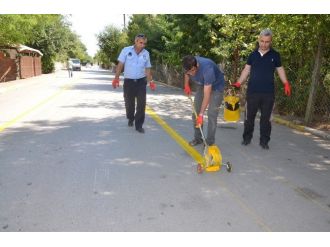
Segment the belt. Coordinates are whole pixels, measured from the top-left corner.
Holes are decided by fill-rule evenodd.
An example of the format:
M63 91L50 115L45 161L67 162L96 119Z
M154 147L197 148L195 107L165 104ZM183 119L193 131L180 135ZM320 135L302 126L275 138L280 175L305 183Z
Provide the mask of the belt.
M135 79L125 78L124 80L136 82L141 81L143 81L147 78L145 77L137 79Z

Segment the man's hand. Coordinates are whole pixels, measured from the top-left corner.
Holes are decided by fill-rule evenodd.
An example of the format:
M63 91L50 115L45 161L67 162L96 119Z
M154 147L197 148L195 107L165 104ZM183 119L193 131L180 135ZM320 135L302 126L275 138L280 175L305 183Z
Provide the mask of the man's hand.
M190 84L185 84L184 89L184 93L188 96L192 95L191 94L191 89L189 85Z
M119 87L119 79L113 79L112 84L112 86L115 90L115 88Z
M234 82L236 83L232 83L231 86L238 88L240 88L241 84L240 82Z
M154 81L152 79L149 83L149 86L152 91L155 91L156 89L156 85Z
M204 115L200 114L199 115L196 119L196 128L198 128L202 126L203 122L203 116Z
M290 96L291 94L291 87L289 82L287 82L289 81L285 82L284 87L284 92L286 96Z

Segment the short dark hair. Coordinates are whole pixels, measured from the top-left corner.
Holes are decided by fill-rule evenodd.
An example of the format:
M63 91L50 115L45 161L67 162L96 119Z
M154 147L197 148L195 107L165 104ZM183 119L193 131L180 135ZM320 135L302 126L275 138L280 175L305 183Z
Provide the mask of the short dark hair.
M185 71L189 71L190 70L194 67L197 67L197 61L195 57L191 55L186 55L188 56L184 56L182 60L182 64Z

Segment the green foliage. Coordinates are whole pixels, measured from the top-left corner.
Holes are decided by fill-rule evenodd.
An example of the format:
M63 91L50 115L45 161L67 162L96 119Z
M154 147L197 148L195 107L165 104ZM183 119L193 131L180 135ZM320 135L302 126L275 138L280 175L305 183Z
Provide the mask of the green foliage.
M292 114L303 117L305 112L310 88L313 68L315 61L315 56L319 40L322 34L325 38L325 43L323 53L323 65L321 69L321 82L325 80L325 77L329 67L330 53L330 39L328 34L330 24L329 19L329 15L265 15L262 20L263 25L271 28L274 33L273 45L281 54L282 63L286 70L288 78L292 83L292 97L289 99L281 93L277 94L277 102L280 106L280 111L286 114ZM283 89L282 83L277 79L277 90L281 92ZM330 105L330 101L327 103Z
M126 34L121 32L121 30L112 25L110 25L105 28L102 32L97 35L98 43L99 46L101 51L97 57L100 61L102 64L109 65L112 63L116 62L119 53L121 49L125 46L126 42Z
M103 36L102 43L109 44L112 48L100 45L101 49L99 55L104 60L115 61L122 47L133 43L136 34L143 33L147 35L148 39L147 49L150 51L153 64L162 64L166 68L172 67L177 71L181 72L181 60L183 56L188 54L205 56L210 58L224 67L226 81L236 81L246 63L247 57L256 46L258 35L263 28L270 28L273 32L273 47L280 52L283 66L292 85L292 94L290 98L284 96L282 82L276 77L276 106L280 113L299 116L303 116L305 112L310 90L313 69L315 62L315 57L320 37L323 37L324 41L322 52L322 63L319 87L317 91L317 97L323 100L316 103L326 105L327 110L322 110L319 114L325 113L330 114L330 75L330 38L329 34L330 20L330 15L132 15L127 30L119 31L112 36L110 31L108 36ZM128 38L119 46L113 41L126 34ZM173 79L173 76L167 77Z
M127 31L127 39L128 43L125 45L130 45L134 44L134 39L136 35L142 33L147 36L147 46L150 53L154 60L162 60L163 56L164 49L163 42L166 38L167 34L165 33L170 29L168 29L166 20L160 15L133 15L129 23Z
M34 25L36 21L34 17L31 18L27 15L0 15L0 45L3 46L8 45L19 44L27 42L31 36L32 31L33 29L33 25Z
M41 51L44 55L42 58L42 69L43 73L51 73L54 69L54 61L60 61L64 62L67 58L72 57L79 58L82 60L92 59L88 56L86 47L82 43L78 35L71 31L70 26L71 24L67 21L67 17L62 15L56 15L46 14L44 15L0 15L0 46L9 45L14 45L23 44L32 47Z
M50 56L42 56L41 60L42 62L42 73L47 73L45 74L53 72L55 67L55 63L54 62Z
M237 79L246 61L248 55L255 47L258 35L261 30L267 27L271 28L274 33L273 47L281 53L282 63L286 70L289 81L292 83L292 97L289 98L283 95L283 87L282 83L277 77L276 84L276 88L277 94L276 105L280 113L299 116L304 116L309 95L312 73L315 61L315 56L320 36L324 37L323 55L320 79L320 85L317 91L316 103L317 115L329 114L330 106L330 95L325 93L327 88L329 88L329 82L325 76L329 73L330 63L330 36L328 35L330 26L329 15L209 15L205 16L195 15L186 17L185 16L172 16L173 21L182 33L178 35L181 39L175 50L180 53L181 58L187 50L192 54L200 54L212 58L217 62L225 65L225 71L226 79L233 81ZM185 48L179 46L184 43Z

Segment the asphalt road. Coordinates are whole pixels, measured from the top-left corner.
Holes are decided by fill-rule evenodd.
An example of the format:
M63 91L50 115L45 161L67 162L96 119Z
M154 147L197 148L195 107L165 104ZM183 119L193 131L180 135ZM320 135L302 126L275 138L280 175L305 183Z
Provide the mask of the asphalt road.
M216 144L220 147L224 161L230 161L233 166L232 174L223 169L215 173L197 174L195 159L178 144L178 137L174 137L164 130L164 126L187 142L192 138L191 110L189 102L181 90L159 84L155 92L148 91L147 104L165 124L161 125L147 114L144 127L147 133L141 134L127 125L123 100L122 86L116 90L111 87L112 74L107 71L89 68L75 73L73 78L69 79L66 71L13 82L0 84L0 231L145 231L149 232L168 231L214 231L218 232L237 231L313 231L329 232L330 225L330 142L274 123L269 150L263 150L258 146L259 126L256 122L255 137L249 146L240 146L243 127L241 122L228 126L220 121L216 136ZM197 151L202 154L202 147L198 147Z

